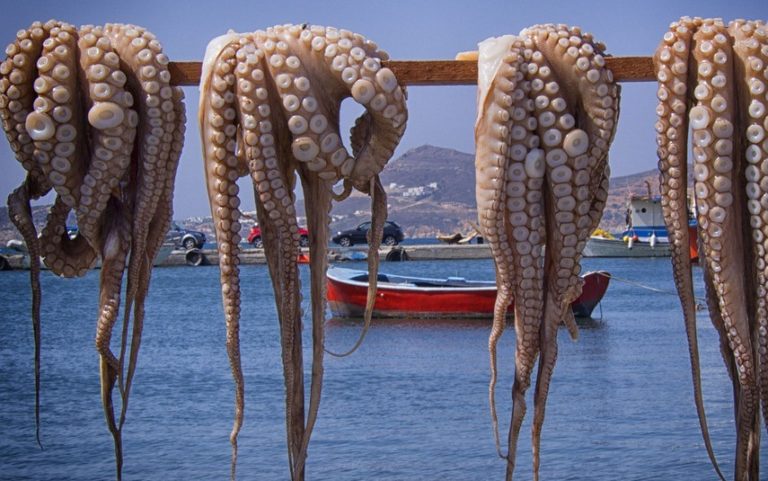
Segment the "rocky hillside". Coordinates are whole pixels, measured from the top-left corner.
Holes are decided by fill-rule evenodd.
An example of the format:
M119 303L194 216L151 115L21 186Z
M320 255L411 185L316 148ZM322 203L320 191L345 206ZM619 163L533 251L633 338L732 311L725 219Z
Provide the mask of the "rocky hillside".
M391 162L382 174L382 181L388 193L390 219L399 223L410 237L432 237L440 233L468 232L476 218L474 182L474 155L429 145L425 145L409 151ZM649 185L653 195L659 195L659 174L655 169L631 175L612 178L610 191L601 227L613 233L624 229L626 203L629 196L648 194ZM356 196L334 207L334 230L349 228L366 219L370 211L367 198L363 196Z
M409 151L390 162L382 175L382 181L388 194L389 218L399 223L404 229L407 237L433 237L438 234L451 234L457 232L469 233L476 218L474 183L474 155L449 149L428 145L424 145ZM630 195L648 194L649 185L654 196L659 194L659 177L656 169L611 179L611 188L601 227L614 233L624 228L626 202ZM360 194L355 194L333 207L331 231L351 228L370 217L370 202L368 197ZM8 219L7 209L3 206L0 210L0 241L4 244L8 239L20 237ZM182 226L206 232L210 240L214 238L210 217L200 217L179 221ZM45 218L46 207L35 207L34 212L35 223L42 224ZM244 219L242 236L246 237L251 223ZM298 202L297 209L299 217L305 216L303 202ZM300 217L299 222L305 226L306 220Z

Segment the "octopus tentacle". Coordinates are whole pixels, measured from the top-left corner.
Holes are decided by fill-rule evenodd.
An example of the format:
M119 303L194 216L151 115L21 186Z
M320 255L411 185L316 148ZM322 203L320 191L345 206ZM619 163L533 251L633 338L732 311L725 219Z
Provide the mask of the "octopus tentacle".
M694 94L698 102L690 112L690 121L693 133L696 177L695 187L699 209L699 220L702 242L707 253L706 266L712 273L712 279L717 288L719 307L739 375L733 380L739 384L736 473L738 479L748 471L752 427L759 405L758 393L754 388L756 367L751 340L744 274L746 266L742 253L748 251L742 247L742 223L738 213L743 202L739 194L733 196L731 186L739 184L740 159L730 138L737 121L731 108L722 109L718 100L722 99L725 106L735 104L734 91L725 83L733 68L732 50L725 27L720 20L703 23L693 36L693 55L699 72L711 68L712 77L700 75ZM734 249L723 249L723 238L728 238Z
M549 102L545 111L539 114L539 133L547 155L547 176L550 188L548 211L552 214L548 218L547 257L548 271L544 325L541 331L541 356L534 399L535 409L532 431L534 479L538 479L540 439L550 381L557 357L557 326L564 321L573 339L579 335L570 305L580 294L582 281L579 276L581 253L595 223L593 218L601 216L602 208L598 194L607 161L607 150L615 129L618 101L618 90L613 83L612 74L605 67L601 47L577 28L549 25L534 28L533 40L548 63L538 67L539 89L544 91L536 99L543 105Z
M128 364L125 376L125 384L119 424L121 428L125 421L131 384L135 372L143 327L145 298L148 294L152 265L165 240L165 234L168 230L172 221L174 181L183 145L186 118L183 100L184 96L183 91L177 87L173 87L172 100L174 107L173 116L167 115L175 121L173 139L170 143L170 153L168 167L168 172L158 205L158 209L150 224L147 239L147 256L148 262L143 265L139 278L140 282L137 286L134 311L133 330ZM124 357L124 351L121 351L121 357Z
M575 299L580 293L579 261L583 247L590 234L587 217L598 220L603 210L593 201L606 174L608 147L615 133L619 109L619 88L613 80L613 74L605 65L604 46L576 27L547 25L537 27L539 34L534 36L537 46L547 58L562 59L549 64L555 76L560 79L562 100L572 109L571 114L579 128L563 137L563 147L569 154L578 157L574 165L585 174L574 173L577 221L576 261L570 280L571 300ZM571 118L565 115L563 126L571 125ZM555 100L561 109L562 101ZM588 194L584 187L588 187Z
M32 289L31 316L32 320L34 345L35 408L35 414L36 438L38 445L42 448L40 432L40 386L41 336L40 307L41 303L40 274L40 257L39 246L36 229L33 221L30 206L30 190L34 191L35 180L28 174L23 184L10 194L7 201L9 217L17 229L21 233L27 247L30 263L30 282Z
M326 352L337 357L349 356L361 346L370 327L377 289L378 261L378 252L387 215L386 204L386 194L377 177L385 161L391 157L401 135L407 115L404 108L405 96L402 89L394 87L393 81L394 77L389 70L381 71L380 59L375 56L377 49L369 41L343 30L335 37L335 29L329 28L324 32L332 35L302 35L302 40L317 52L322 50L326 64L335 75L343 96L348 88L354 100L366 107L366 111L356 120L351 130L350 140L352 158L342 144L337 146L339 121L337 112L333 112L328 125L336 126L336 130L324 136L320 151L336 150L330 156L331 163L336 169L335 178L344 177L344 193L332 197L339 202L351 192L352 187L371 196L372 225L368 232L368 266L369 282L363 327L357 340L350 349L342 353ZM390 118L394 129L381 129L380 124L387 122ZM331 175L321 172L321 177Z
M169 85L170 75L167 69L168 59L162 52L162 47L151 33L136 25L106 24L102 33L111 41L114 52L120 58L126 89L132 93L138 118L144 120L136 124L139 162L135 173L137 186L133 202L135 214L133 218L131 254L128 266L128 279L124 312L124 333L130 321L141 273L151 261L147 254L147 238L148 228L155 214L167 175L168 159L174 126L173 117L172 89ZM127 340L124 335L121 343L120 370L119 381L124 404L128 388L123 375L124 354Z
M736 67L738 96L741 100L739 124L746 127L744 146L745 156L744 172L747 203L755 264L755 321L754 329L757 333L756 354L758 361L758 381L764 422L768 424L768 293L766 287L768 280L768 242L766 238L768 227L760 213L766 208L764 199L768 191L768 183L765 177L765 167L768 157L768 145L764 144L768 115L765 108L765 79L762 74L768 61L768 34L763 23L750 21L735 21L730 24L728 30L734 41L734 62Z
M32 219L29 202L46 194L52 187L34 157L34 144L26 129L26 118L32 109L35 96L32 81L35 76L36 60L40 55L43 43L48 37L50 29L59 24L53 20L44 24L35 21L28 29L19 31L16 40L5 49L7 59L0 63L0 118L12 151L27 173L24 183L8 196L9 217L21 234L27 247L30 260L30 281L32 293L32 321L34 337L35 411L36 437L38 444L42 447L40 436L40 309L41 297L39 277L40 269L40 253L37 232Z
M366 113L353 125L351 137L353 158L340 146L329 159L335 171L318 172L318 178L334 180L344 177L358 190L372 196L373 223L369 234L369 286L364 328L358 341L348 353L354 352L362 341L369 325L375 298L378 254L386 213L386 196L377 175L391 156L404 130L407 117L404 104L405 96L391 71L381 68L376 47L361 36L342 30L336 35L335 29L327 28L323 37L304 35L304 43L313 47L316 59L320 50L312 42L320 44L319 37L326 44L322 55L330 72L335 72L340 95L347 96L347 90L356 101L366 107ZM319 406L323 375L325 282L324 278L327 267L327 243L319 240L318 250L310 255L321 258L317 261L311 260L313 308L313 371L307 422L307 428L299 462L302 467ZM323 237L327 238L331 200L333 192L329 183L318 207L318 224L323 223ZM330 121L338 132L338 111L331 111ZM307 169L312 169L312 164L304 164Z
M51 188L49 181L33 156L34 144L26 129L26 118L33 109L35 95L33 87L37 68L36 64L41 52L44 41L48 39L51 29L61 24L52 20L45 23L35 22L27 29L18 31L16 40L4 50L8 58L0 64L0 114L9 144L17 159L32 178L32 183L37 189L32 198L37 198L48 192Z
M131 152L138 122L138 115L131 108L133 101L132 95L124 90L126 76L120 69L120 60L100 27L85 26L79 32L78 49L86 54L80 56L80 69L83 81L88 121L92 132L90 149L92 157L82 178L82 184L77 195L78 208L77 213L79 229L95 250L102 250L99 228L108 201L122 180L131 160ZM72 114L64 110L58 114L64 116Z
M521 82L523 69L522 42L510 35L497 39L489 39L479 45L479 55L483 62L478 81L478 119L475 129L476 155L476 197L478 212L478 225L493 254L498 286L491 333L489 337L490 376L489 387L489 401L496 448L500 457L508 459L513 457L511 452L507 457L501 452L495 398L495 387L497 380L497 344L504 330L508 310L513 294L512 281L515 270L515 263L501 208L506 202L507 165L505 155L509 149L510 133L516 137L520 147L526 153L527 146L521 142L529 135L524 120L528 116L522 103L510 111L515 96L519 99L525 96L524 86Z
M35 83L35 90L38 94L34 101L34 111L27 115L25 126L34 143L34 157L43 173L56 191L58 195L41 235L41 253L47 266L56 274L68 277L83 275L96 259L97 253L84 236L79 233L73 239L69 238L66 228L67 215L79 204L82 180L86 165L82 152L87 151L86 140L77 133L82 131L81 114L79 103L78 68L76 56L78 33L74 26L59 22L49 30L49 37L45 40L38 62L38 77Z
M657 114L660 118L656 126L662 199L662 210L670 235L670 243L674 279L683 310L685 328L688 341L695 403L701 431L709 458L720 478L724 480L714 453L707 423L701 386L701 375L696 327L696 313L689 245L687 196L688 163L687 158L688 120L686 105L689 78L694 73L687 70L692 34L700 22L684 17L678 22L673 22L654 56L656 75L659 82Z
M27 115L25 125L28 133L35 143L34 157L43 172L64 203L71 209L75 207L79 201L79 191L86 165L82 154L87 139L77 135L82 129L79 107L77 49L78 31L71 25L62 23L50 29L49 36L44 43L40 58L37 63L38 77L35 83L36 96L34 103L34 111Z
M543 289L544 281L544 249L549 237L542 219L545 210L546 198L545 179L548 147L542 144L542 132L536 129L543 123L538 116L542 108L534 99L541 88L537 75L544 73L537 63L542 61L541 55L530 51L529 39L525 39L524 57L528 62L525 69L525 83L522 93L525 97L515 108L512 115L521 125L515 125L510 129L511 144L507 154L505 231L511 245L516 276L512 279L512 290L515 301L515 316L516 348L512 416L509 435L509 457L507 467L507 478L512 476L519 432L526 412L525 395L531 383L531 377L537 357L543 348L539 339L544 305ZM513 92L512 96L522 97Z
M84 237L78 233L71 239L67 230L66 222L71 209L61 198L57 197L47 216L46 224L40 234L39 242L41 247L40 252L46 266L55 274L66 277L79 277L84 275L95 263L98 255Z
M367 261L369 279L378 279L378 251L381 245L385 220L387 215L386 195L378 175L371 178L369 190L371 197L371 226L367 235L367 240L369 248ZM348 357L355 352L363 343L372 323L373 313L376 298L377 282L369 282L364 313L363 326L357 339L350 349L344 352L335 352L325 349L326 353L338 358ZM331 198L337 199L334 193Z
M295 88L293 75L287 73L278 80L272 68L284 58L279 52L270 56L264 52L274 48L263 36L255 35L252 43L246 43L238 52L237 85L240 102L240 122L246 147L244 153L247 160L259 202L263 207L267 218L262 222L264 229L271 232L273 241L264 243L265 255L277 260L269 267L274 279L278 279L274 285L280 325L286 396L286 422L292 480L297 474L297 461L304 436L304 406L296 401L303 389L301 338L301 316L298 267L296 261L299 252L299 237L292 192L293 165L279 165L277 148L284 144L289 135L275 126L286 124L285 119L300 108L287 101L281 106L268 100L278 93L289 96ZM300 69L299 59L292 59L293 70ZM267 80L275 77L274 85Z
M578 163L587 164L581 145L578 152L564 148L564 141L575 122L567 101L559 94L562 81L549 65L560 60L555 57L550 61L543 52L536 50L532 55L528 73L531 78L531 96L535 96L535 115L538 120L537 132L542 145L547 183L544 198L546 217L546 256L544 268L547 276L542 309L537 312L542 324L539 331L541 356L539 361L534 398L534 413L532 432L534 479L538 478L540 429L543 423L545 404L552 372L557 358L557 331L561 321L570 320L572 324L569 329L573 338L579 334L572 318L561 305L569 305L566 298L576 254L576 195L573 186L575 178L579 178ZM553 31L548 36L556 38L564 33ZM588 189L584 188L584 197L589 195ZM586 138L581 141L586 150ZM529 44L534 45L533 39L529 39Z
M305 461L310 437L318 414L324 369L322 361L325 351L336 357L345 357L351 355L362 345L371 324L377 289L378 265L378 250L380 246L387 213L386 195L378 175L374 175L370 180L369 190L372 206L372 220L368 235L369 254L368 259L368 274L369 282L363 327L355 344L345 353L334 353L325 349L324 334L326 295L325 273L327 269L327 242L317 241L318 248L312 248L314 244L310 242L310 258L317 257L321 260L319 264L311 264L313 307L313 368L310 392L310 400L307 414L306 431L299 457L298 471L302 472ZM324 213L325 221L321 217L323 210L318 210L318 216L311 222L318 230L318 239L327 238L329 229L331 201L334 197L334 192L328 184L322 193L318 193L318 205L327 202L328 210ZM357 153L359 146L353 143L353 152ZM320 229L320 222L325 222Z
M295 473L299 479L303 478L304 470L310 437L317 417L321 396L324 373L323 359L324 355L324 330L326 299L326 286L325 277L327 269L327 241L329 234L332 189L329 181L309 182L302 176L303 186L305 194L305 204L311 204L315 207L307 210L308 214L307 219L310 236L309 242L310 246L311 306L313 346L313 356L309 403L308 407L306 424L301 445L294 462L296 463Z
M240 290L239 279L239 209L238 188L236 182L238 176L237 161L234 150L236 134L234 111L226 121L224 105L232 105L234 100L233 86L235 81L233 72L236 62L235 56L237 45L235 35L225 35L211 42L206 53L205 67L209 72L204 72L200 100L199 118L203 155L206 160L206 179L218 246L222 296L227 332L227 351L235 385L235 417L230 439L232 446L231 476L234 480L237 455L237 437L243 422L244 386L239 347ZM228 103L224 97L230 97Z
M110 350L111 334L119 313L122 278L125 267L131 239L130 224L131 216L122 211L123 207L118 199L112 199L107 208L109 212L107 224L104 228L104 237L102 243L102 264L100 275L99 316L97 322L96 346L100 356L101 394L107 426L113 437L116 461L117 476L120 480L123 460L121 431L122 421L116 424L112 395L113 390L119 375L119 361ZM124 397L122 409L126 408L126 401Z

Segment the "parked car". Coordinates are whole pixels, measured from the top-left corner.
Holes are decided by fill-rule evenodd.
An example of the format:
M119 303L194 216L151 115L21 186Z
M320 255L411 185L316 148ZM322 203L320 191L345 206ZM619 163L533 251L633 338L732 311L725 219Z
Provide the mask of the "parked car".
M166 235L166 242L172 242L177 248L181 247L187 250L195 248L202 248L206 241L206 237L204 233L184 228L173 222Z
M371 226L371 222L364 222L355 228L339 232L332 238L333 242L342 246L350 246L356 244L366 244L368 232ZM396 223L392 221L385 221L382 239L382 245L395 246L404 239L404 235L400 226Z
M248 242L252 244L256 248L263 248L263 243L260 226L257 224L252 227L247 239ZM300 247L309 247L309 242L308 235L309 233L307 229L302 227L299 227L298 231L300 235Z

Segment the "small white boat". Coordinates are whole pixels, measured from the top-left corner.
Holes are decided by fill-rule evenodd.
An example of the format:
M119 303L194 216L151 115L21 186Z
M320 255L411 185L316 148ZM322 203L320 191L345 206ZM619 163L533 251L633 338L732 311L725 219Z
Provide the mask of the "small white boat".
M632 196L629 200L627 210L627 228L618 238L608 238L600 236L593 236L589 238L583 252L583 257L669 257L671 253L667 229L664 220L660 196ZM697 258L696 246L697 240L697 230L694 222L689 228L691 240L691 258Z
M635 241L630 242L619 239L609 239L593 236L588 240L583 252L583 257L670 257L670 246L668 242L658 242L653 245L647 242Z

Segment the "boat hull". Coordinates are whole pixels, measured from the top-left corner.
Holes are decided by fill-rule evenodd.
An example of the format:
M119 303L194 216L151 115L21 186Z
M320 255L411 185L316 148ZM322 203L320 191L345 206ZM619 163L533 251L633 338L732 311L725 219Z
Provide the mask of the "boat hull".
M492 317L496 296L496 287L494 282L474 282L453 279L453 285L446 287L429 287L424 285L436 280L380 275L375 306L373 314L374 318L396 318L400 319L423 318L464 319L488 319ZM367 280L362 281L353 279L366 276L366 272L335 268L330 270L327 277L327 298L334 318L362 318L364 313L368 287ZM584 275L584 285L582 294L571 306L576 317L589 317L604 295L610 280L610 274L603 272L595 272ZM391 283L382 281L390 277L396 278L401 282ZM514 306L510 305L510 314Z
M592 237L588 241L583 252L583 257L668 257L671 255L670 248L670 244L659 242L652 246L648 243L640 242L634 242L630 248L629 244L617 239L605 239Z

